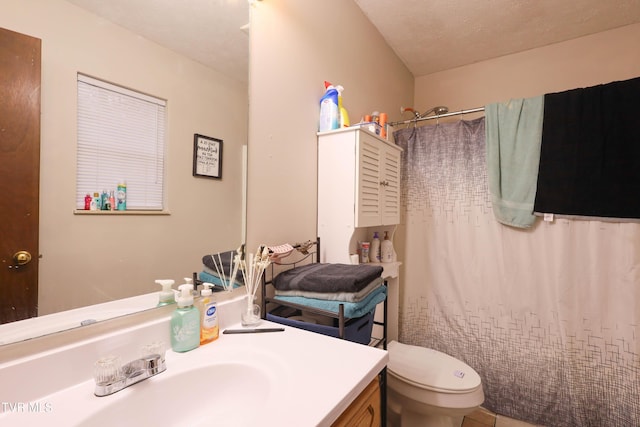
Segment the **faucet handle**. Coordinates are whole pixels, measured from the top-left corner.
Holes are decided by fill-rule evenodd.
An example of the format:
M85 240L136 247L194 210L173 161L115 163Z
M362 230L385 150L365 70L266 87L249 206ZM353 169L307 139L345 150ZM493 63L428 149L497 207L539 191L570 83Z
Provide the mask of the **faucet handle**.
M141 359L143 362L148 375L155 375L162 372L166 369L166 365L163 357L159 354L151 354Z
M111 355L111 356L102 357L95 362L94 367L94 377L96 384L111 384L121 379L123 375L122 372L122 363L120 357Z
M165 357L166 347L165 343L162 341L154 341L144 345L140 349L140 358L144 358L150 355L154 355L155 354L159 355L163 361Z

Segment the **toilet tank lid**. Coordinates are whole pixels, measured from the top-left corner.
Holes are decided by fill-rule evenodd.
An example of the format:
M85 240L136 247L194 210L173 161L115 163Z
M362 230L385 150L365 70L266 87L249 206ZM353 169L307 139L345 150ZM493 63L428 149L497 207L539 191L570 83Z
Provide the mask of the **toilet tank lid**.
M403 344L393 340L388 346L389 360L387 368L391 373L403 378L416 385L428 389L454 393L458 393L473 390L481 385L481 379L477 372L467 364L451 356L436 350L418 346Z

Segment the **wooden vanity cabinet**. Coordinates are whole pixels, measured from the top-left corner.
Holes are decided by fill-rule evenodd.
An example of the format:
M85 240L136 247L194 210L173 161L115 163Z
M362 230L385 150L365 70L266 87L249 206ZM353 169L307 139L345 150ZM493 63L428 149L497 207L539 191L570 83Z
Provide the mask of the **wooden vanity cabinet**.
M340 416L332 425L332 427L380 427L382 423L381 398L381 393L378 376L376 377Z

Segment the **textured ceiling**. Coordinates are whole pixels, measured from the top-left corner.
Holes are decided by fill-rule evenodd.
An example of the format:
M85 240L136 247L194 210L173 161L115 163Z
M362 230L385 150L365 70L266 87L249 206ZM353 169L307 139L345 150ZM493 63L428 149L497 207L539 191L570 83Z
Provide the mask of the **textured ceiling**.
M249 5L247 0L66 0L76 5L123 27L148 39L241 81L247 82L248 78L249 41L248 37Z
M371 22L375 25L391 47L416 77L559 42L635 23L640 22L640 0L427 0L355 0ZM639 43L636 39L629 43Z
M640 22L640 0L361 0L354 0L413 74L416 77L513 53L547 45L622 26ZM145 37L237 79L246 81L248 74L248 41L247 30L240 30L249 20L248 0L67 0Z

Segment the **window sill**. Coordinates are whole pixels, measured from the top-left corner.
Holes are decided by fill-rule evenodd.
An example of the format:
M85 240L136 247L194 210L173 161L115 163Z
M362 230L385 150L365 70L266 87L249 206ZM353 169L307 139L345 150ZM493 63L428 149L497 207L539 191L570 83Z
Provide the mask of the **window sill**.
M79 210L77 209L73 211L73 215L149 215L153 216L162 215L170 215L170 212L165 210L160 211L152 210L126 210L122 211L114 210L116 211L96 210Z

